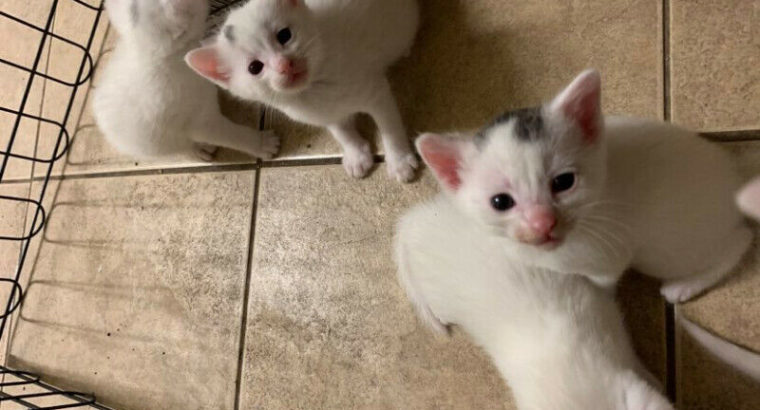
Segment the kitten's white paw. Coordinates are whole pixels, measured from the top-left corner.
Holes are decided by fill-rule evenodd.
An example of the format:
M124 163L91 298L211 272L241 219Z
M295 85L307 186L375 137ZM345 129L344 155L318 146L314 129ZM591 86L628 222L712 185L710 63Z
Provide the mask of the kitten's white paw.
M701 283L684 281L673 281L675 282L666 283L661 287L660 292L667 301L674 304L685 302L689 300L703 292L705 288Z
M407 152L408 153L396 154L387 154L386 158L388 175L393 178L402 183L409 182L414 178L416 169L419 167L419 162L417 158L413 153Z
M218 151L218 147L213 145L200 143L195 143L193 151L196 156L203 161L207 162L211 162L214 158L217 151Z
M362 178L366 176L367 172L371 169L374 164L373 156L372 155L369 144L364 144L356 149L346 150L344 153L343 161L343 166L349 175L355 178Z
M260 147L256 155L262 159L271 159L279 152L281 144L280 136L277 136L273 130L265 130L260 133Z

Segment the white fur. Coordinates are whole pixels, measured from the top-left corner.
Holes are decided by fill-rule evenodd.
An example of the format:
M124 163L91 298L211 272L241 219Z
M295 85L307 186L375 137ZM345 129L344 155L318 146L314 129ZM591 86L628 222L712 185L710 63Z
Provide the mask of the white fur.
M400 181L410 181L418 164L413 153L386 75L387 68L410 50L418 26L418 8L415 0L252 0L230 14L213 48L219 59L216 63L224 76L215 76L200 72L238 97L271 105L297 121L328 128L344 150L344 166L349 174L355 177L363 177L374 164L369 143L359 135L354 125L354 118L357 113L368 113L376 122L383 142L389 174ZM288 86L288 77L274 69L276 60L284 57L292 59L308 71L305 80L294 86ZM278 43L274 34L288 27L294 35L285 46ZM257 75L250 74L248 67L255 60L265 63L263 71ZM223 32L231 26L235 39L231 40Z
M208 8L207 0L107 0L106 7L112 24L119 33L119 41L95 91L93 107L96 122L108 141L120 152L142 158L195 151L204 159L209 159L217 145L241 151L262 158L270 158L278 151L279 139L270 132L262 132L235 124L223 117L217 104L217 92L214 86L195 75L184 62L185 53L195 47L203 35Z
M685 318L679 316L679 322L686 332L703 346L712 354L726 363L760 383L760 355L724 340L712 334Z
M721 148L686 130L664 123L632 118L611 117L604 119L599 112L598 73L586 72L552 102L541 109L546 135L527 142L516 138L516 120L504 121L483 131L484 142L477 144L471 139L458 142L460 187L446 189L463 210L502 238L502 248L514 258L559 272L585 274L599 285L613 285L629 266L664 281L662 293L671 302L685 301L718 282L736 265L750 244L752 235L733 201L739 178L731 159ZM558 246L542 246L519 241L526 208L539 204L554 211L558 222L553 234L562 239ZM563 107L574 102L585 92L592 97L587 104L597 104L585 111L599 117L591 123L598 134L586 137ZM577 183L570 191L554 194L548 188L553 177L567 171L575 172ZM490 197L501 192L510 193L517 205L509 211L497 212L490 206ZM445 143L430 135L422 137L418 145L425 159L425 146Z
M513 392L520 409L540 410L545 409L672 409L671 405L648 381L651 377L635 357L612 293L594 285L581 275L562 275L529 265L520 258L510 258L503 251L502 239L475 223L444 195L413 209L400 220L395 244L400 280L422 318L439 330L450 324L461 326L491 357Z

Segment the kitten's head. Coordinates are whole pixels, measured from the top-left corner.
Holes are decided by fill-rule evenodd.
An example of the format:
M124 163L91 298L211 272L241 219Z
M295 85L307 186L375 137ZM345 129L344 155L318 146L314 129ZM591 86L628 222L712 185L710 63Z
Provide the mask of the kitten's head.
M418 150L443 187L467 213L490 227L499 235L509 238L522 246L534 246L549 250L559 245L585 213L590 212L602 192L606 174L606 151L603 139L603 121L600 109L600 77L596 71L589 70L583 73L551 102L539 108L522 109L505 114L472 138L453 138L430 134L423 135L417 141Z
M309 87L324 58L322 43L310 12L301 0L251 0L244 6L230 13L218 36L215 44L194 50L187 55L186 60L191 67L201 75L244 99L268 102L275 100L282 94L295 94Z
M205 21L208 15L209 7L207 0L106 0L106 7L111 23L122 37L135 39L142 44L149 44L179 50L199 41L205 31Z

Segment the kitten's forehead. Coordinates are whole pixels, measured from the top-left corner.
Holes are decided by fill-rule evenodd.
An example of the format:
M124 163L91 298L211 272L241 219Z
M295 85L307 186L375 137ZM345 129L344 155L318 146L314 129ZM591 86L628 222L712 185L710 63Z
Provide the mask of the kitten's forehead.
M547 137L546 124L542 107L529 107L506 112L498 117L490 124L483 129L478 134L478 138L482 140L487 140L493 137L498 136L502 137L509 136L521 142L530 142L542 140Z
M229 45L240 48L249 53L254 53L269 48L270 37L271 32L276 29L282 18L280 14L284 11L278 1L256 0L247 3L229 14L222 29L221 34Z
M541 180L546 172L547 161L551 159L549 154L555 145L551 135L549 122L543 107L530 107L506 112L478 133L476 140L481 155L479 157L482 167L486 169L495 170L509 178L513 185L523 187L525 191L537 191L537 187L543 186Z

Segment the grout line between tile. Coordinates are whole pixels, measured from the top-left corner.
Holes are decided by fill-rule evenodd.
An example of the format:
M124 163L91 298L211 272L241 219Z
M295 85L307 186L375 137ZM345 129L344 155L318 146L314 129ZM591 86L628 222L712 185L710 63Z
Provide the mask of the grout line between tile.
M150 168L133 170L109 171L62 175L51 175L50 180L68 180L101 178L131 176L162 175L205 173L223 172L244 171L268 168L297 167L341 164L342 156L328 156L328 157L293 159L286 159L263 162L240 163L199 166L195 165L178 167L162 168ZM19 178L4 180L3 183L13 183L36 182L43 180L44 176L38 176L31 178ZM384 163L383 155L375 155L374 159L376 164Z
M666 121L671 121L672 112L671 103L671 67L670 22L670 0L662 0L662 29L663 75L663 119Z
M677 388L676 379L677 375L676 356L677 353L675 339L675 306L662 300L665 305L666 356L666 392L668 397L672 403L676 403L677 397Z
M672 119L671 82L671 75L670 12L670 0L662 0L662 54L663 58L662 63L663 87L663 120L670 123ZM676 403L677 398L676 383L677 370L676 361L675 326L675 306L663 300L665 304L665 327L666 393L671 402Z
M16 319L16 311L8 317L8 326L6 327L5 354L3 358L3 366L8 368L8 360L11 354L13 330ZM42 87L39 105L34 115L42 116L45 105L48 79L40 77L38 77L42 82ZM45 74L49 73L52 51L52 37L48 36L42 40L47 42L47 54L45 58L45 67L42 73ZM32 180L35 172L35 163L30 165L28 184L26 191L26 198L31 200L33 188ZM39 141L42 123L38 122L36 127L36 131L34 137L34 147L32 157L36 157L39 145ZM26 231L29 220L30 204L24 205L24 215L21 230L22 235ZM23 253L23 240L19 245L18 259L19 261ZM55 23L58 16L56 11L56 15L51 22L51 31L55 32ZM5 383L5 373L0 380ZM23 298L23 292L19 297Z
M755 129L753 130L720 131L706 132L701 132L700 135L709 140L716 142L730 142L753 141L760 140L760 130Z
M234 409L237 410L241 409L241 399L244 367L245 361L247 327L250 296L250 289L252 277L254 244L256 227L258 201L260 178L261 170L256 170L255 175L252 202L248 252L247 257L242 306L238 356L235 388Z

